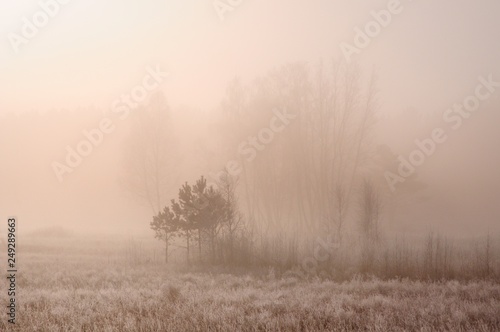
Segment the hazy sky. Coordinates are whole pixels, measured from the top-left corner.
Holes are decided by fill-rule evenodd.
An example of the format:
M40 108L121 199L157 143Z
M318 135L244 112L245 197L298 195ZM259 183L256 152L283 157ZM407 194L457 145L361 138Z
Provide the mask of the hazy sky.
M25 45L21 45L18 55L14 52L7 38L9 32L20 33L24 17L31 18L40 8L37 1L2 0L0 4L0 74L0 112L65 108L71 109L93 105L107 109L114 99L138 83L144 75L146 66L158 64L171 75L163 87L173 105L184 104L209 109L219 102L224 93L227 82L236 75L249 80L275 66L296 61L315 63L320 59L342 58L339 44L343 41L352 43L356 26L361 28L372 19L369 11L385 9L390 1L275 0L271 1L245 0L231 12L227 12L224 21L220 20L211 0L146 0L70 1ZM367 73L374 66L379 74L380 97L386 111L396 111L411 106L423 112L443 109L475 85L477 76L493 73L500 77L500 55L500 3L495 0L469 1L465 0L433 1L401 0L402 13L393 16L392 21L356 58Z
M9 112L44 111L55 109L80 110L94 106L104 110L109 109L112 102L141 82L149 67L159 66L170 74L161 86L174 110L186 106L208 112L217 107L224 96L228 82L236 76L248 82L278 66L303 60L315 67L320 60L343 59L339 44L343 42L353 44L355 27L364 28L373 18L370 12L386 9L391 1L306 0L278 0L266 1L244 0L221 20L211 0L110 0L104 1L72 0L61 8L16 54L9 40L12 32L21 36L25 17L31 22L40 9L39 1L0 0L0 116ZM373 67L378 75L380 111L388 115L379 128L387 128L386 141L397 135L393 121L409 112L440 115L448 108L474 92L479 77L491 75L500 82L500 2L496 0L450 0L444 1L400 0L401 10L370 44L353 57L359 64L364 74L369 74ZM427 167L437 171L428 175L430 179L439 179L444 184L463 186L469 181L484 193L491 189L490 201L474 208L482 211L471 213L471 218L488 215L492 224L500 214L495 198L499 193L499 176L492 180L486 175L498 169L500 157L492 142L498 141L497 129L500 117L492 110L481 115L451 143L446 150L428 163ZM116 193L107 187L95 195L95 200L85 202L69 199L68 193L86 195L66 183L58 187L54 180L53 196L68 201L56 203L59 210L55 214L70 216L72 211L101 211L100 218L110 218L119 207L129 203L125 197L107 202L107 208L101 208L102 199ZM50 158L43 157L39 172L30 170L37 156L29 156L30 164L2 166L10 171L24 170L24 181L10 191L5 187L2 197L8 197L14 210L32 204L41 195L39 191L30 191L30 185L37 183L36 174L50 173ZM394 142L403 154L416 136L401 126L400 131L405 138ZM2 146L9 154L23 146L4 142ZM140 217L144 211L128 205L128 216ZM489 107L500 104L500 93L496 93L488 102ZM84 223L89 215L72 215L73 220ZM31 219L41 215L35 210L28 210ZM51 223L49 210L43 210L44 219ZM98 172L101 166L90 161L93 171ZM478 165L482 168L472 176L470 170ZM451 166L455 169L454 176L446 177ZM79 134L81 130L76 127L65 130ZM58 152L72 142L61 142ZM468 180L457 185L456 176ZM119 146L116 141L106 151ZM39 208L48 209L47 204L39 204ZM467 194L457 200L467 201ZM40 0L45 4L56 0Z

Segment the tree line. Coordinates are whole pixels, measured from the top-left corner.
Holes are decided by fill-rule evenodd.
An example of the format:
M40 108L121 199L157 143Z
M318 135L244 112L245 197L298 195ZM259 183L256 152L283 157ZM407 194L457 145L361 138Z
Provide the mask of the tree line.
M247 86L237 79L230 84L220 108L206 116L191 117L189 121L199 121L194 130L175 130L187 112L176 113L176 122L164 97L155 95L132 118L129 141L126 145L125 181L130 190L150 205L154 216L149 226L164 243L166 262L174 246L185 249L187 262L230 263L251 267L269 267L284 271L303 266L317 248L318 239L328 235L338 245L325 261L316 262L317 269L342 279L358 273L386 276L470 276L476 268L473 258L461 259L470 250L455 251L441 245L443 241L399 245L399 241L387 238L382 225L397 222L398 207L410 204L425 186L415 173L395 192L390 192L383 175L387 171L394 171L399 165L397 155L386 145L378 145L373 130L378 119L375 75L364 84L357 69L336 63L329 66L321 63L314 67L303 64L287 65L272 71ZM257 149L251 162L237 152L240 145L268 125L277 108L294 115L296 119L263 148ZM190 178L195 174L212 174L208 171L219 168L229 160L236 160L241 167L236 176L227 170L216 176L216 186L209 186L203 176L192 184L177 180ZM484 255L486 275L491 273L490 264L493 250L488 245ZM434 261L446 267L446 275L434 267ZM422 246L433 250L421 251Z

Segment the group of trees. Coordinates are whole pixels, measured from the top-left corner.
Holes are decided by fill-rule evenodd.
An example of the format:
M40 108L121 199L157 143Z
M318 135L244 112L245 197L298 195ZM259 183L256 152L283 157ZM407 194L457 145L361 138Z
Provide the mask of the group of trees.
M388 277L399 276L420 277L473 276L477 265L467 263L461 251L454 251L449 242L431 237L422 252L418 243L389 242L380 227L392 219L396 207L412 199L423 188L416 174L399 186L396 193L389 192L383 173L399 168L397 157L388 146L374 145L373 129L377 121L375 80L372 76L364 85L356 69L334 62L331 66L320 64L314 68L306 64L293 64L276 69L247 86L237 79L230 84L219 111L202 118L181 112L174 121L166 100L160 95L152 96L149 102L132 115L126 158L125 178L129 189L150 205L153 217L150 226L165 247L165 261L168 262L172 247L182 248L188 263L197 262L276 268L281 271L292 271L297 268L315 273L319 271L340 278L347 278L357 273L372 274ZM295 115L288 125L278 130L255 147L255 156L249 160L238 148L264 132L269 133L276 109ZM480 267L487 276L492 273L492 251L488 240ZM211 181L202 176L194 184L182 183L179 179L192 178L193 174L209 174ZM174 126L183 116L197 122ZM330 252L317 255L326 246ZM214 175L225 164L225 170Z
M355 68L336 62L314 66L301 63L280 67L247 85L237 79L231 83L219 110L206 117L171 112L164 97L157 94L131 116L131 130L127 147L125 175L129 189L149 203L153 216L150 226L165 247L165 259L168 263L171 247L182 248L188 262L256 264L278 266L286 269L298 265L315 251L319 238L326 236L333 239L339 248L325 263L329 269L346 270L350 263L358 265L363 272L372 271L383 239L380 227L395 196L389 193L382 173L397 166L397 156L387 147L374 144L373 129L377 121L376 80L374 76L365 81ZM259 135L269 131L278 110L294 116L288 124L273 132L271 138L263 140ZM240 152L242 144L250 142L250 137L257 137L263 143L255 147L255 156L250 160ZM179 179L191 178L195 174L209 174L215 184L211 186L203 175L194 184L182 183ZM220 170L229 160L238 165L218 174L214 179L212 170ZM407 192L414 180L408 179L396 195ZM357 258L343 256L342 252L356 252ZM181 122L188 116L190 121Z
M320 63L315 66L303 63L290 64L276 69L247 86L237 79L228 87L227 96L222 105L221 125L213 136L219 135L221 147L231 142L236 147L250 136L254 136L269 123L276 109L285 111L296 116L285 129L275 134L272 142L255 152L259 155L249 163L242 154L238 156L241 166L241 194L242 208L249 220L266 236L288 237L293 242L297 237L304 247L326 232L341 241L346 230L359 224L364 235L376 230L370 224L376 223L380 216L379 210L386 186L377 172L387 169L376 157L378 147L373 143L372 130L377 120L376 76L372 75L364 82L356 67L334 62L330 64ZM368 210L357 205L369 204Z
M165 241L166 259L170 245L182 237L188 261L194 253L193 243L197 243L199 259L208 254L212 261L231 256L232 249L222 255L220 248L234 248L234 241L242 219L240 208L250 231L261 248L284 241L283 246L294 254L283 259L292 263L308 249L318 236L327 233L333 235L340 243L346 226L353 219L358 219L362 234L370 239L370 243L376 242L380 215L379 177L374 176L375 163L373 146L370 141L370 130L375 121L376 98L374 78L364 87L357 71L353 68L335 63L330 66L320 64L314 69L306 64L299 63L278 68L248 86L236 80L229 87L219 112L211 116L197 156L211 156L207 171L218 169L229 160L236 159L242 170L236 175L226 173L214 180L218 183L216 188L210 187L202 176L194 185L185 184L179 189L178 199L168 202L165 197L173 197L172 188L176 187L173 166L178 161L172 123L165 100L156 96L146 108L137 113L137 120L133 127L127 177L133 190L150 203L155 217L151 223L157 237ZM264 149L256 149L257 157L250 162L242 155L237 153L239 146L251 136L255 136L267 125L277 109L296 116ZM266 250L257 249L251 256L269 256ZM356 214L355 204L358 200L363 207ZM242 200L236 202L236 191Z
M165 261L168 262L169 246L174 243L174 238L183 238L185 242L186 258L189 265L192 254L192 242L196 243L199 261L203 260L203 255L208 255L213 263L218 260L232 261L234 242L238 231L242 229L241 216L238 211L235 194L236 180L226 173L217 184L217 188L207 185L207 180L202 176L193 186L185 182L179 190L177 200L172 199L169 206L165 206L154 218L150 225L156 234L156 238L165 242Z

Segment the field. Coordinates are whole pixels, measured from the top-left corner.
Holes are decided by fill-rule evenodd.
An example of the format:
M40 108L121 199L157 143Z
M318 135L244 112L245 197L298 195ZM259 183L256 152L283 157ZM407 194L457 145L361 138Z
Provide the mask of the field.
M443 331L500 331L500 285L492 281L459 281L425 282L405 279L384 281L372 278L357 278L344 282L315 278L308 280L281 277L271 269L251 273L208 270L204 271L184 268L166 268L159 255L160 249L151 244L142 246L133 241L76 238L48 241L38 238L24 238L19 254L19 272L17 278L17 314L15 326L7 323L7 315L3 315L0 324L0 331L228 331ZM2 278L2 307L6 306L6 278ZM154 258L140 261L132 253Z

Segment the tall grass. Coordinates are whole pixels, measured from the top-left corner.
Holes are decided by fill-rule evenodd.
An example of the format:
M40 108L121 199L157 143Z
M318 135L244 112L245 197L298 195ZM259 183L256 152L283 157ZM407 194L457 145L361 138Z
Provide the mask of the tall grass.
M355 234L344 236L340 247L328 253L328 260L314 258L318 251L318 241L314 239L285 238L284 236L262 237L250 244L244 241L236 241L234 248L238 253L237 259L229 264L222 262L213 265L221 265L245 267L249 269L257 267L272 267L283 273L291 269L305 270L303 265L316 265L315 270L306 269L305 274L310 278L320 273L337 280L347 280L356 275L371 275L386 279L397 278L405 278L425 280L452 280L493 279L500 280L500 264L499 247L489 235L482 238L470 239L454 239L438 234L431 233L419 239L404 237L383 238L377 241L369 241ZM322 252L322 257L327 253ZM242 242L242 246L237 245Z

